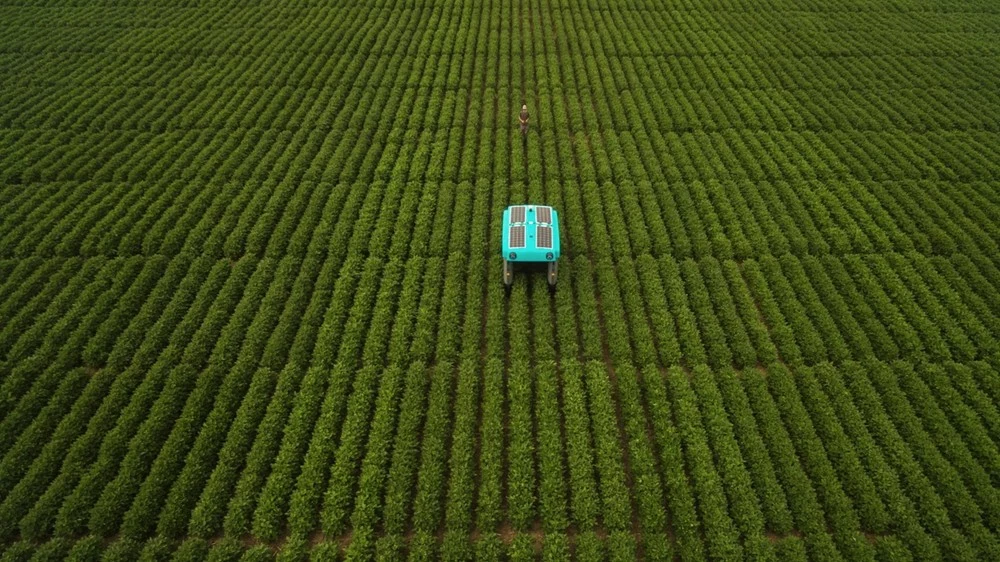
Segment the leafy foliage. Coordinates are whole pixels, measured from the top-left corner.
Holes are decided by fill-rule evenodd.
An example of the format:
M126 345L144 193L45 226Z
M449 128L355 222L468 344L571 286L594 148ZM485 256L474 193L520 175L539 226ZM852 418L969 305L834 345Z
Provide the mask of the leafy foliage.
M0 551L2 560L404 560L725 559L1000 560L1000 126L997 9L988 2L705 2L550 1L157 3L53 1L4 5L0 61ZM502 210L522 201L558 209L562 248L556 291L528 264L518 263L510 293L499 284ZM530 107L530 129L522 136L514 119L522 103Z

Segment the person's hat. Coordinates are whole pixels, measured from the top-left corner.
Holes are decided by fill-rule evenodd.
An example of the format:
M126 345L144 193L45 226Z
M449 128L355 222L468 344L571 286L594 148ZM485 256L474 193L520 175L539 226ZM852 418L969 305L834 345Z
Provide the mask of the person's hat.
M522 110L526 110L527 108L526 104L522 105Z

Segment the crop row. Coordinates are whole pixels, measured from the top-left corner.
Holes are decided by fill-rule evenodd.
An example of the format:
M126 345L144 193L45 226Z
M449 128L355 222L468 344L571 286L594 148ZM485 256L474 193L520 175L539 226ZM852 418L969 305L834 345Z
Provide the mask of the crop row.
M947 196L942 184L924 182L909 184L810 184L807 189L794 190L786 183L699 182L668 184L644 182L613 184L551 182L544 191L564 209L568 256L587 254L595 258L639 257L644 256L742 261L789 253L799 258L897 253L948 257L965 254L988 278L996 276L996 266L988 257L1000 253L989 200L972 184L952 188ZM184 190L174 200L170 190L151 185L140 202L122 198L113 207L132 209L112 223L106 217L88 229L74 229L64 238L40 226L29 232L27 224L80 224L76 211L60 207L43 216L25 212L33 206L32 199L9 203L11 220L6 231L7 255L23 260L30 257L74 257L183 255L238 259L242 256L320 258L331 252L406 260L422 257L445 257L452 250L490 255L488 243L471 241L467 234L494 232L485 217L472 225L467 216L479 206L485 211L492 191L501 191L502 184L470 183L424 184L392 181L387 184L304 184L294 189L291 184L216 188L202 186ZM45 279L34 260L11 272L10 289L29 296L29 287ZM162 216L164 204L187 210L149 223L145 219ZM114 184L103 184L92 191L115 198ZM27 314L22 301L8 302L8 312ZM34 233L46 233L46 240L29 241ZM921 189L920 203L906 193ZM66 192L89 188L67 183Z
M82 562L105 560L112 562L135 560L174 560L181 562L208 560L254 562L268 562L273 560L334 562L345 558L391 560L466 559L525 562L541 559L552 560L608 561L623 562L636 559L639 547L651 555L670 554L663 551L655 552L650 549L648 541L636 538L626 533L614 533L605 537L592 532L570 534L554 532L542 535L525 533L512 535L488 534L474 540L454 535L446 535L442 538L422 534L406 537L399 535L355 535L350 542L326 541L311 543L292 539L279 548L262 545L249 545L237 539L229 538L213 541L200 538L173 540L156 537L144 541L126 538L108 542L94 536L77 539L56 538L42 543L23 541L5 545L0 551L5 560L18 561L31 559ZM803 552L802 541L794 536L774 542L771 559L781 559L782 554Z
M274 372L262 369L213 380L212 358L224 350L217 347L200 377L188 364L150 375L131 402L137 403L150 385L162 385L144 421L125 409L115 429L102 441L96 459L78 448L90 438L68 422L97 406L100 377L92 379L55 432L68 448L61 472L52 472L60 457L48 444L0 508L20 522L25 537L123 534L131 541L157 536L213 538L223 528L231 538L249 533L270 543L287 524L293 545L320 529L329 538L353 532L352 549L398 548L401 534L415 529L414 549L444 528L443 550L467 551L470 531L493 533L502 520L522 529L539 519L547 536L562 536L571 520L582 535L602 529L613 534L641 529L644 553L677 551L682 556L775 556L769 536L799 534L808 555L871 559L879 548L911 548L912 555L992 558L999 549L993 529L1000 517L990 475L1000 466L1000 451L987 436L1000 422L989 381L997 373L985 363L845 362L842 366L788 367L779 363L743 370L619 365L612 369L602 362L491 364L482 380L474 364L347 369ZM490 424L509 423L509 437L491 447ZM281 444L263 442L280 430L282 417L287 419ZM14 447L3 459L4 467L20 467ZM482 398L507 386L508 398L493 402ZM61 415L50 406L38 414L41 422ZM493 477L507 483L506 504L499 494ZM122 423L132 423L136 434L127 444ZM223 410L231 422L212 433ZM61 506L51 494L69 492ZM54 487L37 487L55 476ZM67 400L56 391L52 404ZM197 478L187 467L202 467ZM267 475L267 457L276 458ZM883 537L873 543L861 534ZM142 456L152 446L159 455ZM32 496L45 492L32 508Z
M237 265L272 286L258 296L242 277L233 278L229 296L212 304L213 319L168 351L197 370L209 363L217 369L266 367L278 373L288 365L354 368L362 366L409 365L411 358L426 361L473 362L482 367L480 354L549 360L574 354L579 359L671 366L676 364L747 367L780 359L793 364L837 363L868 358L966 362L993 357L998 351L994 334L1000 322L997 300L1000 271L991 261L962 255L929 258L919 252L834 256L769 256L741 261L640 256L635 261L623 256L591 262L585 255L567 259L562 275L563 291L584 307L548 306L543 287L525 276L505 305L492 278L493 259L453 251L447 258L380 259L333 249L321 258L241 259ZM136 362L148 368L157 356L145 357L143 331L151 327L182 286L189 292L213 261L184 255L169 260L163 256L30 261L11 272L22 283L3 286L0 307L13 311L9 323L0 328L0 357L7 366L0 382L9 400L20 396L16 409L2 422L14 437L48 400L60 368L82 366L124 371ZM268 298L257 321L261 331L245 353L238 354L242 335L220 340L222 323L237 321L230 315L239 298ZM481 339L480 317L491 307L509 308L507 340L493 340L498 324ZM451 241L429 239L444 250L467 236L468 224L456 223ZM347 244L360 252L364 231L355 230ZM485 200L465 195L466 204L485 205ZM81 315L90 318L73 331ZM334 238L349 231L334 229Z
M133 210L130 204L118 205L105 184L112 182L139 210L154 209L133 235L100 244L107 250L153 252L173 216L209 203L191 180L219 185L250 180L287 190L302 189L301 180L344 183L397 180L463 181L506 179L513 182L557 178L564 181L599 182L749 180L759 183L838 178L846 180L990 179L996 177L993 131L960 130L962 126L920 121L920 114L945 115L941 101L907 98L877 125L832 122L822 107L835 106L832 115L851 115L842 106L856 108L866 104L854 90L837 89L823 101L782 84L776 95L774 85L732 90L740 108L721 105L708 88L666 89L655 77L700 73L703 67L665 73L656 60L605 54L597 33L576 32L563 11L540 13L543 22L567 27L567 35L533 35L525 54L534 56L539 65L527 73L528 100L538 111L540 126L520 167L507 108L515 107L519 97L509 85L517 68L504 52L496 68L485 63L486 34L470 32L472 21L490 18L492 11L437 7L428 11L394 12L366 25L356 11L349 21L367 32L345 33L338 39L365 56L286 61L289 73L313 72L338 87L323 91L320 101L296 95L290 87L225 95L213 87L184 85L179 101L166 102L158 96L94 94L141 104L133 107L103 106L96 98L78 105L94 108L80 123L64 123L58 116L47 130L30 121L11 126L4 136L6 181L15 184L72 180L96 184L60 186L85 206L49 196L54 216L75 210L60 230L45 220L28 236L16 236L18 251L72 252L85 243L81 238L106 208ZM838 221L825 244L865 245L833 207L829 212ZM201 119L235 114L260 116L238 128ZM434 23L461 15L457 35L433 33ZM504 17L498 37L511 42L512 26L508 12L493 10ZM279 204L258 221L263 232L284 208ZM614 36L620 27L597 18L592 24ZM471 100L482 100L485 115L463 112ZM981 117L983 104L970 101L966 113ZM163 118L154 123L117 123L147 116ZM301 55L318 39L311 37L291 52ZM814 65L815 71L837 75L842 69ZM233 72L243 74L243 55L235 59ZM884 131L887 120L910 131ZM408 53L441 52L437 60ZM144 190L132 185L144 179L155 187ZM930 243L948 245L948 237L935 236ZM436 66L450 69L447 74L425 72ZM51 102L63 108L68 99L56 96ZM623 96L603 96L602 91L623 91ZM87 117L117 120L94 124ZM27 142L26 131L41 131ZM51 209L30 207L43 215ZM285 68L284 63L258 67Z
M4 536L76 536L81 533L212 537L221 530L274 540L286 525L300 538L321 527L329 535L377 529L382 511L396 533L412 528L431 535L442 526L462 537L477 524L494 530L503 519L524 530L539 518L547 530L564 531L570 519L581 528L631 530L633 513L653 549L671 548L666 532L673 529L681 551L725 553L764 548L760 533L802 530L810 549L864 558L857 533L895 534L949 551L990 557L997 549L989 529L997 522L990 475L1000 464L1000 453L985 435L999 424L989 377L948 362L957 383L939 367L903 362L890 365L896 376L871 378L914 459L896 467L837 404L830 409L813 384L794 400L795 384L811 381L803 362L829 372L883 372L889 366L869 363L868 350L897 350L892 358L974 361L991 343L992 301L992 272L963 257L929 259L919 253L798 259L790 255L741 262L641 257L632 270L628 260L569 260L570 294L601 305L566 319L570 330L555 340L583 353L587 363L553 364L552 320L563 334L558 297L551 309L541 279L516 286L506 306L487 288L486 301L508 315L507 345L494 348L517 358L509 370L493 355L487 383L478 380L481 325L484 261L452 253L426 294L434 306L386 324L400 298L417 301L414 284L424 260L384 261L332 254L324 260L241 260L233 264L175 258L67 261L80 272L42 283L34 295L10 291L38 315L8 347L16 368L4 374L3 387L24 396L0 421L16 439L3 443ZM728 365L771 365L776 357L757 356L753 342L772 335L770 351L793 366L795 378L782 365L771 366L765 383L752 369L743 375L745 399L725 380ZM681 368L670 363L665 394L655 360L673 350L698 351L720 374L693 362L694 395ZM620 339L655 321L680 329L672 340L657 330L642 337L676 343L663 350L623 344ZM409 342L436 363L427 389L425 366L386 362L380 349L404 349ZM956 525L941 527L908 507L928 503ZM629 291L655 290L645 302L609 290L620 278ZM509 438L497 442L484 423L510 423ZM31 364L17 355L37 349L54 364ZM63 378L60 369L83 364L101 368L93 378L80 368ZM684 520L705 528L705 546L688 529ZM629 366L635 356L647 360L641 374ZM340 279L334 284L331 269L343 259ZM721 394L701 385L718 377ZM311 319L299 327L288 319L302 314ZM488 478L476 489L476 468ZM86 427L77 421L97 411ZM451 326L464 325L461 341Z
M119 0L83 5L54 1L2 7L0 122L0 559L513 559L1000 560L1000 345L1000 121L995 8L949 0L929 6L890 2L588 2L584 0L293 2L146 6ZM527 201L557 207L564 231L559 287L553 296L541 276L519 271L509 293L499 283L500 214L508 204ZM532 125L522 138L513 119L524 102Z

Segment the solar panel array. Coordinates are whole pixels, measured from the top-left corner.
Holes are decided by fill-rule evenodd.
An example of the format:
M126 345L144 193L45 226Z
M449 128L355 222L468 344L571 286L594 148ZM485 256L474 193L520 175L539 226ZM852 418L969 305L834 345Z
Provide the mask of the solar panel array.
M551 224L551 207L545 206L536 207L536 221L540 223Z
M522 223L526 221L526 206L515 206L511 208L510 219L510 223Z
M538 225L536 232L536 246L540 248L552 248L552 228L549 226Z
M517 226L511 226L509 234L509 244L511 248L525 248L525 233L526 227L522 224Z

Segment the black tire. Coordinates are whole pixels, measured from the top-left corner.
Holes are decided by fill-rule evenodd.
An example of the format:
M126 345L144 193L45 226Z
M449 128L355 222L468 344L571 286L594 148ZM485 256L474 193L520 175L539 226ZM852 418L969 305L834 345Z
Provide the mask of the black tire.
M503 273L502 280L504 285L506 289L511 289L513 282L513 265L505 259L503 261Z
M547 278L550 288L555 288L557 281L557 262L550 262L548 265L548 273Z

